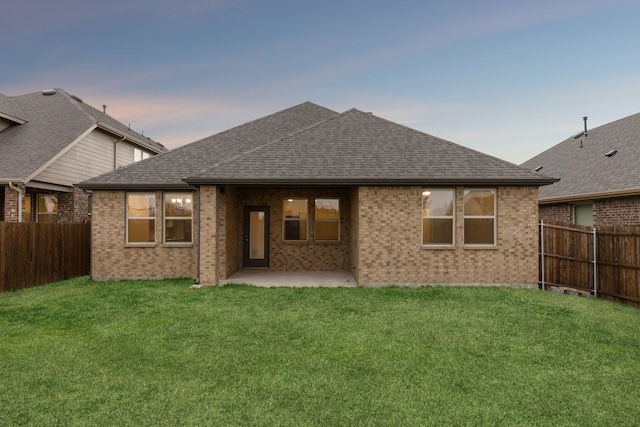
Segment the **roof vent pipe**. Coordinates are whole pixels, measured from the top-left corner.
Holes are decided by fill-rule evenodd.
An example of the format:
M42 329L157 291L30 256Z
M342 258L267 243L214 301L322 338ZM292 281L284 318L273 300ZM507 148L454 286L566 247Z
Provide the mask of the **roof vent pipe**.
M584 116L583 118L584 124L584 136L586 137L588 136L587 127L587 122L588 116Z
M103 109L103 114L106 114L107 105L105 104L102 105Z

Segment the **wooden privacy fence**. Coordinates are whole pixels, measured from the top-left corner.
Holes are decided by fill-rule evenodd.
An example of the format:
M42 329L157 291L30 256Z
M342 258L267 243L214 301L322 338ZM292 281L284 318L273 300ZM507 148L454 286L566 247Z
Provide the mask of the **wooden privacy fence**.
M610 227L594 228L579 226L569 226L540 222L540 282L543 289L549 286L557 286L573 288L588 292L595 296L609 299L629 301L635 303L640 303L640 227Z
M0 222L0 292L12 291L89 274L90 266L90 224L21 223Z

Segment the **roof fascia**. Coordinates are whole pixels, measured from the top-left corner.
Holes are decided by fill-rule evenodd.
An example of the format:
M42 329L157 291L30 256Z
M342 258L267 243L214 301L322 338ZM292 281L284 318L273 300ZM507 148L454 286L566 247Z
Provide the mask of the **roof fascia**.
M188 184L184 183L163 184L143 183L98 183L84 182L77 185L80 189L95 190L182 190L191 188Z
M591 193L580 194L568 196L563 196L543 198L539 199L539 204L550 204L566 202L572 202L588 200L595 200L608 198L621 197L640 195L640 188L634 188L634 189L611 191L607 192Z
M26 183L30 181L39 174L56 161L63 155L76 145L92 132L97 126L94 124L81 134L73 141L60 151L48 161L41 166L32 173L26 178L24 182Z
M101 122L98 122L96 125L98 128L107 132L111 133L116 136L122 138L126 141L128 141L146 149L148 149L158 154L164 152L154 147L149 143L130 136L120 131Z
M62 185L51 184L38 181L32 181L28 183L27 182L26 187L51 191L65 192L68 193L73 191L73 187L66 186Z
M399 185L403 186L412 185L420 186L429 185L455 185L478 186L494 185L507 186L537 186L550 184L558 180L554 178L526 179L514 179L510 180L498 179L421 179L417 178L401 179L385 179L381 178L361 179L215 179L199 178L198 177L182 179L185 183L193 185L223 185L246 186L256 186L261 187L286 185L287 186L335 186L358 185L394 186Z

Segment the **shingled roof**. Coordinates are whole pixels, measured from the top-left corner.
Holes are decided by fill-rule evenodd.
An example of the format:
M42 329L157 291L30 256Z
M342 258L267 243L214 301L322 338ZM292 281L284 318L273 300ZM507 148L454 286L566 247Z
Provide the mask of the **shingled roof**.
M79 99L60 89L54 89L15 97L0 96L0 111L3 117L10 116L14 118L14 125L0 131L0 181L25 181L54 157L95 128L100 128L119 137L125 137L136 145L156 153L167 151L162 145L130 129L122 123L86 104Z
M530 170L542 167L538 172L561 178L558 182L540 189L539 198L541 202L571 201L636 194L640 194L640 113L588 130L586 135L580 135L570 137L549 149L520 165Z
M87 181L80 185L85 188L148 188L181 184L255 185L442 185L468 184L487 185L543 185L556 181L507 162L355 109L340 114L308 102L295 107L218 134L167 153Z

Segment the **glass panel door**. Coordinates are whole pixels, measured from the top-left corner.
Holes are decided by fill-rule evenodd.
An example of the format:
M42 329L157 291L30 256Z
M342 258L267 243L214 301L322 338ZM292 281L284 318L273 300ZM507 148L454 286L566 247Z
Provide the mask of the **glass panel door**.
M244 207L244 233L243 249L244 267L269 267L269 207Z

